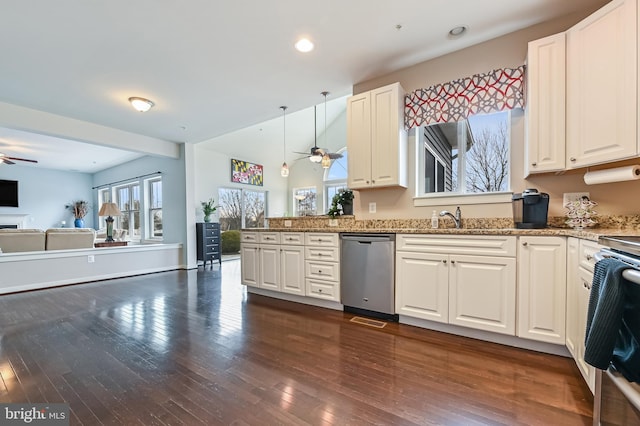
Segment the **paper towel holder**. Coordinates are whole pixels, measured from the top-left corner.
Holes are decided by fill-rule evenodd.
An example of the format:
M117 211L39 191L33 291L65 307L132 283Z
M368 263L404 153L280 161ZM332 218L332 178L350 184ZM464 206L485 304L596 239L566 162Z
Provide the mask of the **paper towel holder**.
M592 171L588 169L584 176L584 182L588 185L598 184L619 182L636 180L640 180L640 165L630 165L615 168Z

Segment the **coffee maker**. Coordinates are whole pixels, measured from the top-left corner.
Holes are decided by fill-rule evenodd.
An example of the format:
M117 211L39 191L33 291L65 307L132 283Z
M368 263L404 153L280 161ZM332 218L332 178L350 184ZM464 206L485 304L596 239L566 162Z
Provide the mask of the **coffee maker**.
M536 189L526 189L521 193L514 193L512 197L513 217L516 228L525 229L537 229L547 227L549 195L545 193L541 193Z

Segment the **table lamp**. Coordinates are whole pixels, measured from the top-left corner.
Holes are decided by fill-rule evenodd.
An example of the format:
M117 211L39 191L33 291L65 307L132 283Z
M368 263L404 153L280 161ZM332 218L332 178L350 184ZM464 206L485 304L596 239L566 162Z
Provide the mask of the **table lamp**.
M108 202L103 203L99 211L99 216L107 216L106 220L106 237L105 242L113 242L113 226L114 218L111 216L118 216L122 215L116 203Z

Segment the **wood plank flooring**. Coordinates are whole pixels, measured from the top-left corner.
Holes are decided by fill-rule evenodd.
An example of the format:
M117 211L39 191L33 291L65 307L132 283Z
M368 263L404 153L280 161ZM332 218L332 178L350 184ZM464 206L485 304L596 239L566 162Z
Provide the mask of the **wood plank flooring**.
M392 323L380 329L349 321L354 315L247 294L240 284L239 260L224 262L220 270L179 271L0 296L0 402L69 402L72 424L179 425L591 425L592 398L571 359L527 351Z

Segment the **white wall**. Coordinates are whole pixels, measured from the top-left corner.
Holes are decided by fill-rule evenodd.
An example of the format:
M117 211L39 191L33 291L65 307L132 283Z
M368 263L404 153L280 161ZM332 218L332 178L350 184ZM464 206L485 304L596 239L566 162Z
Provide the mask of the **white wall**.
M0 214L28 214L26 227L44 229L61 226L61 221L66 221L66 227L73 227L74 216L69 210L65 209L65 205L75 200L87 200L91 205L91 209L85 220L85 227L94 227L94 215L98 212L93 198L92 183L92 175L83 173L52 170L16 165L0 165L0 179L17 180L19 188L19 208L0 207Z

